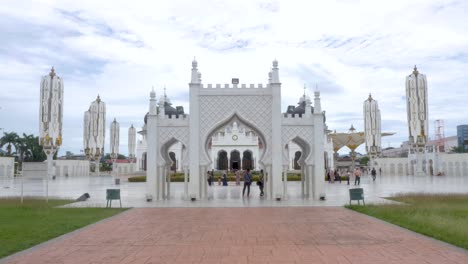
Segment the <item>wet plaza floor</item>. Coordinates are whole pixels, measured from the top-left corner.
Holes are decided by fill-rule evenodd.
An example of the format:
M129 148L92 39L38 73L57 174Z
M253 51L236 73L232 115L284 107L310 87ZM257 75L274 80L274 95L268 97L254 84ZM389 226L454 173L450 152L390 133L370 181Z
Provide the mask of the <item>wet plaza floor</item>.
M130 183L125 179L121 179L121 184L115 185L113 176L105 175L102 176L60 177L54 180L50 180L48 185L49 197L75 199L84 193L89 193L91 198L84 202L75 203L71 206L104 207L106 203L105 196L106 189L117 188L121 190L122 203L124 207L260 207L283 206L340 206L349 202L349 194L348 189L355 187L353 182L349 185L345 182L325 183L326 201L317 201L301 198L301 182L287 182L288 198L281 201L276 201L260 198L258 186L252 185L250 197L242 198L242 186L237 186L232 182L227 186L220 186L216 183L208 189L209 199L192 202L183 199L184 183L175 182L170 184L170 200L145 202L145 183ZM377 177L375 182L368 176L363 176L360 185L364 190L366 203L381 203L390 202L382 198L401 193L468 193L468 176L393 176L383 175ZM20 197L22 187L24 196L44 197L46 192L45 180L41 178L26 178L22 179L0 178L0 197Z

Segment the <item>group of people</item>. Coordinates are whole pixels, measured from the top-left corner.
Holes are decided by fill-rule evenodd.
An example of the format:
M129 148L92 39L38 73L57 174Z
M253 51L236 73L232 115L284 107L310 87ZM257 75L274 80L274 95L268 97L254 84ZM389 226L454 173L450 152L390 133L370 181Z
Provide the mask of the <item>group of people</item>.
M245 194L246 188L247 190L247 197L251 196L250 195L250 187L252 183L253 179L250 169L248 169L244 172L243 177L243 181L244 183L242 195L243 197ZM264 196L264 177L263 168L260 172L258 181L257 182L258 187L259 185L260 192L260 196ZM222 175L218 178L218 185L228 186L228 180L226 171L223 171ZM207 179L209 187L210 186L214 185L214 170L207 172L208 176ZM241 177L242 172L240 170L236 170L235 172L236 180L236 185L240 185Z
M339 181L341 184L342 179L338 170L328 170L327 173L327 178L329 182L330 183L334 183L334 181ZM354 179L354 185L360 185L360 180L362 176L362 171L359 167L355 168L355 169L353 173ZM375 181L377 173L376 169L372 167L371 174L373 181ZM350 185L351 173L352 172L348 171L346 173L347 184ZM380 173L381 175L381 169L379 169Z

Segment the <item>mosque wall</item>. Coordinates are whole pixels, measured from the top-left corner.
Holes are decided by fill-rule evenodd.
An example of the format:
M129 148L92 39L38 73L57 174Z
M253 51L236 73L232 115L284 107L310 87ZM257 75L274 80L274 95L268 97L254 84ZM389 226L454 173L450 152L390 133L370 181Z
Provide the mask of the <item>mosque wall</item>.
M14 158L12 157L0 157L0 177L11 178L14 176Z

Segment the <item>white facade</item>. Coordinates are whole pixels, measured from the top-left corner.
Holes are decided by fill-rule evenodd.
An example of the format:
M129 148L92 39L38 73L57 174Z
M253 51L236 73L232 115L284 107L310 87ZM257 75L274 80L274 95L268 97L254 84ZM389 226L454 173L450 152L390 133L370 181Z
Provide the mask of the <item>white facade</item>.
M211 157L212 161L211 165L211 169L216 170L228 170L245 169L258 170L257 161L259 157L259 140L254 131L249 130L245 127L239 127L236 121L217 132L215 134L211 139ZM226 164L222 164L224 160ZM223 155L227 155L224 158Z
M0 157L0 177L3 178L12 178L14 175L14 158L12 157Z
M313 112L311 100L306 101L303 115L281 114L281 86L277 61L273 61L268 84L234 85L203 85L197 62L193 60L192 67L191 80L189 84L190 98L190 116L169 116L164 113L163 103L159 102L159 112L154 90L150 94L150 103L147 121L147 199L167 199L169 190L168 172L172 162L168 154L169 148L177 142L182 143L181 162L185 175L185 198L198 199L206 199L208 187L206 173L212 166L212 159L209 144L213 136L221 129L235 122L241 127L245 127L254 132L263 147L260 151L257 166L265 171L265 194L268 199L287 198L287 181L282 181L288 170L289 161L287 145L291 140L302 148L302 154L299 162L303 176L303 197L318 199L324 195L324 139L325 119L321 109L319 92L315 92ZM190 181L187 177L190 172Z
M439 175L437 174L447 175L464 176L468 175L468 153L457 153L459 154L440 152L427 152L423 154L423 172L427 175ZM377 164L376 168L382 168L382 174L391 175L414 175L413 167L416 160L413 156L408 158L379 158L376 160Z
M54 160L52 166L52 176L63 177L84 176L88 176L90 171L90 162L86 160ZM23 176L32 178L39 177L44 177L47 172L47 164L44 162L23 162L22 168Z

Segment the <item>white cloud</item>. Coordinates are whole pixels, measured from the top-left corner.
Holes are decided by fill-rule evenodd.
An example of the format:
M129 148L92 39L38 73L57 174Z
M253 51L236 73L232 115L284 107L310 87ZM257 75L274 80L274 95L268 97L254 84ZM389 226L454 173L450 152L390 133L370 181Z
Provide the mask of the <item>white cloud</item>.
M395 136L383 139L394 146L407 138L404 80L416 63L421 73L427 74L429 86L430 120L445 119L446 135L455 135L455 125L468 122L463 108L468 95L466 75L468 64L467 4L463 2L428 1L198 1L3 1L0 10L0 34L3 44L0 48L0 107L0 124L5 130L37 134L37 108L40 76L47 74L52 64L65 81L65 126L63 151L68 150L78 153L81 148L82 115L99 93L108 106L108 123L115 117L121 121L122 149L126 151L126 130L132 123L139 128L148 107L148 94L153 84L160 95L164 85L175 104L184 106L188 111L188 85L191 60L196 55L204 83L229 83L233 76L246 83L265 83L272 59L279 59L283 89L283 111L287 105L296 104L305 82L310 94L316 83L321 91L329 128L345 132L352 123L362 130L362 103L370 92L379 101L385 130L397 132Z

